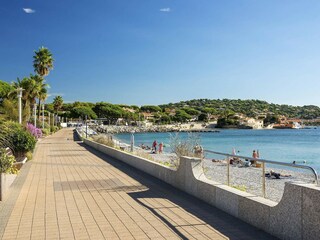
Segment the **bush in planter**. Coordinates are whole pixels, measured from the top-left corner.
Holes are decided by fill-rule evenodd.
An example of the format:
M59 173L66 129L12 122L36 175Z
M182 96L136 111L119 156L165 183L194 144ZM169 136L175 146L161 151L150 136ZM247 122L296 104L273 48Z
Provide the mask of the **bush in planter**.
M24 156L26 152L31 151L33 151L35 147L36 141L35 137L33 136L28 132L23 129L19 129L12 134L12 142L14 146L14 150L18 157L19 156Z
M11 121L0 121L0 149L1 147L4 148L9 147L14 151L15 151L15 147L13 143L13 136L14 132L18 131L22 129L21 125L15 122Z
M44 129L50 129L50 127L48 123L46 122L44 122L44 128L42 128L42 124L41 122L41 127L42 131Z
M46 128L44 128L43 127L42 132L44 136L48 136L50 133L50 129Z
M18 157L24 156L25 153L29 151L33 151L34 148L36 143L36 139L19 124L15 122L10 121L6 121L4 122L0 122L0 147L4 148L9 147L11 148L15 156Z
M15 160L14 156L8 155L7 154L5 149L3 148L1 148L0 151L0 173L12 173L12 167Z
M51 132L53 133L59 130L60 129L56 126L51 126Z

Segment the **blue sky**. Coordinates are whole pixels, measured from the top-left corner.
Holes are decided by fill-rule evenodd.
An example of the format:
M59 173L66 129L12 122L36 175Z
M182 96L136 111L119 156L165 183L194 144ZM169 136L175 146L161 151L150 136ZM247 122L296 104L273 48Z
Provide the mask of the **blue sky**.
M49 103L56 94L62 95L65 102L82 101L96 102L101 101L138 105L167 103L202 98L260 99L275 103L297 105L320 105L319 91L320 87L320 5L319 1L270 0L266 1L254 0L219 0L97 0L91 1L77 0L50 1L36 0L2 0L0 7L0 79L10 82L33 73L32 60L33 52L41 46L48 47L54 55L55 63L54 69L47 78L47 82L51 85Z

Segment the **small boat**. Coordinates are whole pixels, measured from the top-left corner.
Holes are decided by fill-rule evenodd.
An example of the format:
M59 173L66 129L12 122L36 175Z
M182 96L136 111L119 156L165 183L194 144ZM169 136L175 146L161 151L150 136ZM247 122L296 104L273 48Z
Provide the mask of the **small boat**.
M297 122L293 122L292 127L292 129L301 129L304 127L302 125Z

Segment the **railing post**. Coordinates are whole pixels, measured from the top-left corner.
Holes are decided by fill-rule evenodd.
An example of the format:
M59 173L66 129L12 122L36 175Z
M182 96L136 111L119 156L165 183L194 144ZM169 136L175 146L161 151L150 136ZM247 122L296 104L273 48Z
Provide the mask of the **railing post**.
M230 159L228 156L227 161L227 185L230 186Z
M265 199L266 197L266 187L265 172L265 162L262 162L262 195Z

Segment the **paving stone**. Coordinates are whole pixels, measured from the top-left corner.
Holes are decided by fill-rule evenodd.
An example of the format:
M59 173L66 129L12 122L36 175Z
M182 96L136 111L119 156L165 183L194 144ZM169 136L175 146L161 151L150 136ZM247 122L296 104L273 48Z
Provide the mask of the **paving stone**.
M0 239L90 239L231 239L273 239L271 236L236 219L158 180L85 146L81 142L66 140L73 138L73 131L69 129L64 129L38 142L34 155L34 159L23 166L6 201L0 204Z

